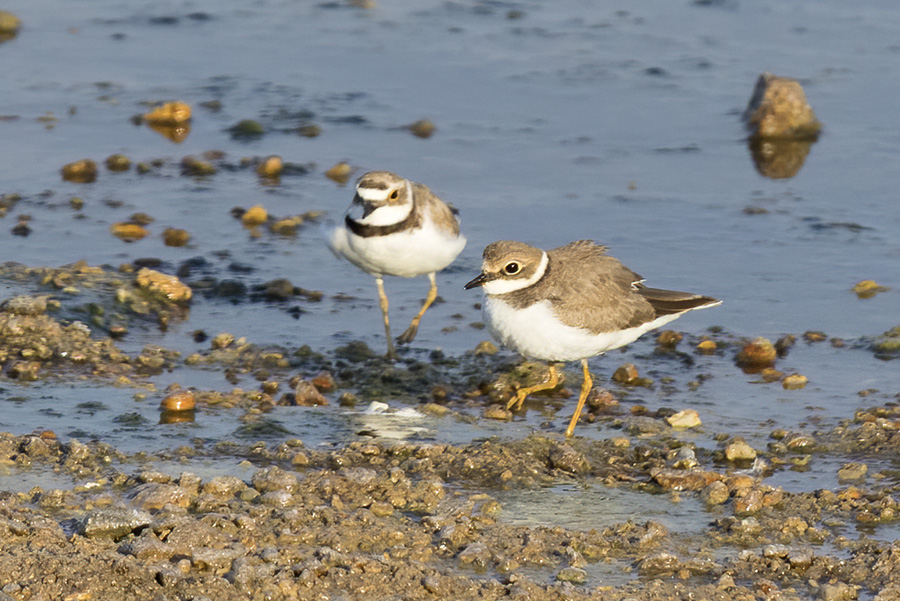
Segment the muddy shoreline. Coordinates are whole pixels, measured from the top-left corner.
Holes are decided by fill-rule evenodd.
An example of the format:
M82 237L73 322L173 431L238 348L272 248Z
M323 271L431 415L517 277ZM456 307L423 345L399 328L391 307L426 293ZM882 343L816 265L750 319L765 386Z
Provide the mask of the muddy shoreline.
M543 431L514 440L495 438L463 445L386 439L363 426L352 441L307 447L301 439L200 441L157 453L125 453L102 441L84 442L45 430L28 435L0 434L0 469L4 478L45 473L72 485L0 492L0 599L469 599L740 600L761 599L888 600L900 593L897 547L876 535L900 522L897 473L893 469L869 470L867 460L893 455L900 449L900 411L893 402L855 411L834 428L793 431L775 426L764 449L726 432L711 434L709 446L681 437L684 416L669 408L651 411L619 394L594 390L584 422L602 425L609 437L600 441ZM540 366L496 355L488 344L461 358L433 352L427 360L386 361L360 341L329 354L261 348L227 334L212 336L207 351L186 356L156 346L131 355L117 348L118 331L102 318L91 324L112 336L94 335L83 322L62 318L84 310L50 294L7 299L0 312L6 378L17 383L74 376L191 403L191 412L238 411L251 427L278 405L307 406L334 403L339 410L388 398L403 398L419 412L441 419L514 419L500 404L516 388L544 376ZM623 521L596 528L566 528L555 523L552 508L541 524L517 525L505 499L563 484L660 496L673 505L698 501L705 514L702 525L667 526L636 511ZM7 264L4 276L52 289L79 286L97 293L92 315L114 316L115 326L141 328L184 307L172 290L148 284L147 272L125 269L114 272L80 265L58 270L31 270ZM692 340L668 331L657 343L690 371L690 353L716 352L741 364L749 351L768 353L760 341L731 340L724 332ZM257 380L259 389L207 390L192 388L187 370L181 383L158 392L147 378L166 370L199 365ZM789 492L766 482L774 473L808 469L820 461L837 462L836 486ZM201 476L191 470L203 461L243 465L248 475ZM566 386L527 405L551 414L568 409ZM623 367L612 378L624 386L654 386L651 382ZM785 338L771 352L788 352L794 340ZM879 341L852 341L879 354Z
M21 436L0 434L0 469L7 473L43 469L73 478L72 487L0 493L0 590L5 598L234 599L633 599L892 599L900 590L897 546L866 536L899 520L896 473L865 474L865 453L895 452L900 444L900 410L882 407L860 412L839 427L813 435L788 434L760 452L754 463L727 461L724 448L708 449L686 447L665 434L633 435L627 422L621 436L594 442L541 435L505 442L494 440L462 446L360 440L326 450L307 448L297 439L275 445L224 443L208 448L183 447L157 456L128 456L100 442L59 441L50 433ZM672 503L701 498L709 518L700 533L682 532L641 516L601 529L575 530L557 526L519 526L507 524L499 497L562 482L629 488L643 494L668 495ZM775 465L801 465L832 454L857 458L842 473L852 479L835 488L789 493L765 483ZM250 478L223 476L200 478L189 466L200 457L250 462ZM592 564L612 563L628 580L612 586L589 576ZM154 470L154 461L184 462L184 471Z

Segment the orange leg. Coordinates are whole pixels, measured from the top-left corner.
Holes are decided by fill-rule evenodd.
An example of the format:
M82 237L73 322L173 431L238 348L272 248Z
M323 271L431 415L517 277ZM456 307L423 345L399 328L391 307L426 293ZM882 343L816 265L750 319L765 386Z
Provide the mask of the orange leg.
M556 370L555 365L551 363L549 369L548 379L541 383L533 386L519 389L514 397L507 403L507 410L515 409L516 410L520 409L526 397L535 392L556 388L558 381L558 374Z
M393 360L397 358L397 354L393 342L390 330L388 311L389 303L384 288L383 279L380 277L375 277L378 291L381 309L383 316L384 325L388 348L386 358Z
M579 419L587 397L592 387L593 382L588 369L587 359L582 359L583 375L583 380L579 400L573 416L566 430L565 437L571 437Z
M398 344L406 344L412 341L416 334L421 319L427 310L437 297L437 288L436 284L435 273L433 272L428 274L431 285L428 294L422 307L418 313L413 319L408 329L397 338Z

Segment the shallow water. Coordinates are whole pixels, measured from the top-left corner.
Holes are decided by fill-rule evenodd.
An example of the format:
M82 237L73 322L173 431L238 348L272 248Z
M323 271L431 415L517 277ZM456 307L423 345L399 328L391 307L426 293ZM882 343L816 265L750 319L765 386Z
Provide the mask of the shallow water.
M684 317L672 326L695 336L716 324L737 338L820 330L849 341L848 349L800 342L778 368L810 377L805 390L786 391L735 368L730 351L684 363L653 354L650 340L591 362L596 375L606 377L623 361L636 362L643 375L674 379L670 385L632 391L627 400L651 407L698 408L704 431L684 435L706 445L717 431L743 435L760 449L774 427L818 429L850 416L856 407L884 403L900 392L898 364L874 358L865 341L898 324L900 216L896 203L900 10L886 0L858 7L834 0L802 3L666 2L596 4L588 2L380 2L370 10L338 2L304 3L194 0L190 2L7 2L25 25L16 39L0 45L4 83L0 91L0 191L25 197L1 222L0 257L29 265L56 266L83 259L93 266L159 257L170 274L186 260L202 257L208 274L253 286L280 277L325 294L322 302L265 303L197 295L188 318L165 331L133 328L121 347L134 352L150 342L189 353L209 346L193 342L192 331L229 332L258 344L326 351L355 338L383 348L373 280L330 255L312 224L293 237L254 236L230 215L231 207L263 204L272 215L290 215L316 210L339 219L353 192L322 174L341 159L363 171L387 168L424 183L460 209L469 244L454 266L438 276L442 302L428 312L410 353L425 356L435 346L454 356L473 348L487 333L469 326L480 319L478 295L461 288L479 270L481 249L492 240L514 238L548 248L580 238L596 238L653 286L699 291L724 299L723 306ZM0 428L20 434L44 426L65 436L98 437L126 450L155 449L242 435L242 425L230 411L201 411L195 424L158 425L157 396L135 402L133 390L67 383L27 384L5 381ZM739 118L762 71L799 78L825 130L795 177L767 179L754 166ZM493 436L519 437L548 418L530 413L514 422L399 416L382 431L418 439L461 442ZM375 417L333 406L318 409L278 408L266 417L284 437L301 437L307 445L348 440ZM264 187L250 169L224 170L206 180L178 175L181 156L222 149L233 165L242 157L275 154L312 170ZM129 120L151 101L178 99L194 105L190 136L179 145ZM102 171L96 184L62 183L58 169L67 162L88 157L100 162L114 152L139 160L166 159L163 167L147 175ZM427 280L387 280L394 326L399 332L421 303ZM109 225L140 211L155 217L150 237L128 245L109 234ZM232 386L216 371L183 368L153 380L229 391ZM256 141L233 140L226 128L247 117L260 120L268 132ZM185 227L193 237L188 248L165 247L160 234L167 226ZM849 289L861 279L873 279L894 289L861 301ZM430 139L417 139L403 127L420 118L432 119L438 130ZM20 215L30 215L32 234L24 238L8 233ZM577 434L594 438L617 435L602 425L580 425ZM292 130L310 122L323 128L318 138L300 137ZM20 284L1 282L2 296L31 292ZM569 418L566 407L549 424L559 432ZM85 199L82 212L69 208L71 196ZM696 391L687 384L701 374L707 377ZM880 391L864 400L856 395L864 388ZM219 100L217 112L200 105Z

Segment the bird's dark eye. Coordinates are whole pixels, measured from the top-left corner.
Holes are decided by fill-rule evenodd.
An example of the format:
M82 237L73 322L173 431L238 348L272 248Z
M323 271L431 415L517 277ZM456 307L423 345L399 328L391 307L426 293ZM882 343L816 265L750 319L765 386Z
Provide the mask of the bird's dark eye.
M520 267L518 263L514 262L509 262L504 268L504 272L509 275L514 275L520 271Z
M399 195L397 190L395 190L389 195L390 200L397 200Z

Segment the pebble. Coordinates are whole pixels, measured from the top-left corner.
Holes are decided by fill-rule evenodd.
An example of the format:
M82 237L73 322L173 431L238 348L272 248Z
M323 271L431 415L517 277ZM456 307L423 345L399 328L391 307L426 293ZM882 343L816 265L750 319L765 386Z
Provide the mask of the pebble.
M626 363L616 369L612 376L612 380L618 383L627 385L635 383L639 378L639 374L636 366L632 363Z
M717 344L714 340L706 339L697 344L696 349L702 353L706 354L714 352L717 348Z
M671 427L682 429L699 427L702 423L698 411L691 409L685 409L667 417L666 420Z
M209 161L196 158L192 156L185 156L182 160L180 166L182 175L189 176L200 177L214 175L218 170L216 166Z
M147 526L153 521L149 513L135 509L120 507L108 507L89 512L78 522L78 533L89 538L103 538L118 539Z
M587 572L583 569L575 567L566 567L559 571L556 576L556 580L562 582L568 582L577 585L583 585L587 580Z
M139 224L128 222L117 222L110 225L110 230L113 235L127 242L136 241L142 239L148 235L149 231Z
M683 335L679 332L672 330L664 330L658 334L656 340L658 345L667 348L675 348L679 342L683 339Z
M310 406L329 405L328 399L321 394L313 382L305 379L301 379L297 382L294 393L295 404L301 406Z
M218 349L224 349L230 346L234 343L235 339L234 335L227 333L221 333L217 335L212 339L211 344L211 348L215 350Z
M93 183L97 178L98 170L96 162L90 159L83 159L64 165L61 170L62 180L78 183Z
M275 179L280 177L283 171L284 166L283 161L279 155L271 155L258 164L256 170L258 176L262 178Z
M261 493L276 491L285 491L291 493L297 492L299 484L299 480L296 474L284 470L275 465L258 470L251 478L251 483L254 488Z
M844 481L855 481L864 479L867 473L868 469L866 464L858 462L851 462L842 466L838 471L838 479Z
M759 337L744 345L736 358L737 364L744 367L765 367L773 365L776 359L777 352L773 344L767 338Z
M170 504L179 507L186 508L190 503L190 497L187 492L178 485L154 482L149 482L140 485L131 490L126 496L134 504L146 511L162 509L166 505Z
M136 275L136 282L139 287L149 292L161 295L170 301L185 303L191 300L192 295L192 291L190 287L184 284L175 276L168 275L157 271L146 268L141 268Z
M782 381L783 388L787 390L795 390L804 388L808 382L808 378L806 376L799 374L793 374L785 377Z
M708 505L718 505L723 504L728 501L730 494L728 487L724 482L718 480L711 483L701 491L700 496L701 500Z
M262 136L266 131L260 122L250 119L246 119L240 121L229 129L229 131L234 138L249 138Z
M342 185L346 183L353 173L353 169L348 162L343 161L336 164L327 170L325 172L325 176L334 181Z
M427 119L421 119L409 125L408 128L411 133L417 137L425 139L430 137L436 132L436 127L434 123Z
M490 419L504 421L510 421L513 416L512 412L506 409L505 405L494 404L489 406L484 410L483 417L486 419Z
M14 14L4 10L0 10L0 41L4 41L15 36L21 27L21 20Z
M489 355L487 356L495 355L498 351L497 346L492 342L488 340L483 340L477 344L473 351L476 356Z
M169 126L180 125L190 121L191 117L191 108L189 104L179 101L165 103L155 108L143 116L144 121L149 124Z
M166 246L173 247L184 247L191 239L191 235L186 230L178 228L170 228L165 229L162 234L164 243Z
M105 163L106 167L109 171L118 172L126 171L130 169L132 162L127 156L120 154L113 154L106 158Z
M195 402L194 393L189 390L178 390L169 394L161 400L160 408L166 411L192 411L195 407Z
M742 118L755 137L770 138L815 139L821 129L821 125L807 101L803 88L795 79L777 76L770 73L763 73L758 78L751 98Z
M889 291L889 287L879 285L873 280L863 280L853 286L852 291L861 299L865 299L870 298L879 293Z
M733 462L738 461L751 461L757 457L757 452L752 447L742 440L737 440L726 446L725 453L726 459Z
M258 226L266 222L268 218L268 214L265 208L259 204L248 209L241 217L242 223L248 227Z

